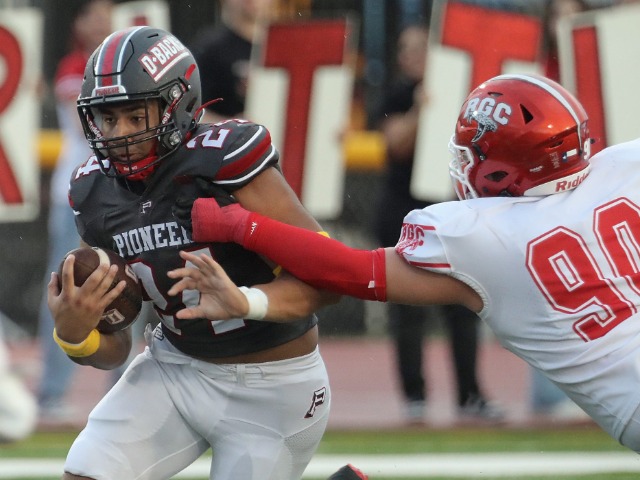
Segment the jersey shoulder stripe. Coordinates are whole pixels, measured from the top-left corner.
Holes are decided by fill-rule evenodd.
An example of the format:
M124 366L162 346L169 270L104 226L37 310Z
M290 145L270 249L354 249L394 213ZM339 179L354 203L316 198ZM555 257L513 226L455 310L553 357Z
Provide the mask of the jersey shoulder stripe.
M222 165L216 177L221 180L227 180L241 174L252 167L260 158L265 157L268 152L272 147L270 133L263 127L258 125L258 129L253 136L246 141L239 145L233 145L234 149L233 151L224 156Z
M252 169L242 170L243 175L233 177L227 180L220 180L216 179L215 183L222 185L236 185L245 184L257 175L263 171L269 166L278 164L278 153L274 146L270 146L266 155L261 156L259 163L254 163Z
M272 143L270 133L264 126L250 123L237 123L233 129L233 142L227 147L220 166L214 178L214 183L229 186L235 189L244 186L253 178L270 166L277 166L279 159L279 153Z

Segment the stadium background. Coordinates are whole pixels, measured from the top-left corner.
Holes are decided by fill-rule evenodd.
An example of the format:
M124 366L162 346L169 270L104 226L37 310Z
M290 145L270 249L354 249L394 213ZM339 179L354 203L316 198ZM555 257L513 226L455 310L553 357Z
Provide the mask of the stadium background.
M527 367L488 336L480 357L481 377L489 392L510 408L508 428L491 430L472 426L467 431L455 422L452 377L446 344L437 341L430 345L425 361L430 382L429 430L389 431L401 424L401 400L396 388L390 343L386 342L385 313L383 305L344 298L339 305L321 312L321 330L325 337L332 338L322 346L336 395L328 438L319 454L348 453L348 461L356 461L361 453L377 458L382 454L438 452L512 452L590 451L621 451L620 447L597 428L579 428L556 431L557 425L541 423L527 415ZM401 19L398 10L399 0L274 0L281 16L303 14L313 18L339 16L349 12L360 18L359 53L352 118L355 133L344 146L347 165L344 211L336 221L323 222L333 236L356 246L372 246L373 238L370 228L384 153L380 138L368 129L368 117L391 77L394 46ZM44 12L42 124L39 146L42 179L41 208L38 218L31 222L0 223L0 260L3 266L0 275L0 317L8 328L9 335L18 341L12 344L13 361L32 382L39 368L37 346L32 340L36 335L38 309L42 293L47 242L46 231L48 178L60 147L51 88L55 67L67 44L58 40L61 32L69 31L69 14L75 0L0 0L0 6L35 6ZM172 31L188 44L198 30L218 20L217 2L210 0L194 0L187 2L170 1ZM28 442L0 450L0 478L27 478L2 476L4 461L11 458L63 457L70 441L40 432ZM84 368L70 395L77 412L76 426L81 426L88 412L99 398L107 379L100 371ZM470 0L466 2L508 9L534 16L540 16L542 0ZM412 0L418 11L428 12L431 1ZM616 476L606 473L589 479L632 478L638 473ZM359 428L374 429L374 434L353 432ZM504 455L498 462L508 464L509 455ZM608 0L599 0L593 4L608 5ZM621 464L617 471L627 471L627 467ZM360 467L370 466L364 459ZM522 478L514 472L512 478Z
M339 218L322 223L333 236L354 246L374 247L371 229L376 192L384 159L384 145L379 135L369 129L369 117L392 77L395 42L402 20L398 0L274 0L274 9L278 18L334 18L350 14L359 20L358 39L358 55L351 120L351 134L345 138L344 147L347 169L343 211ZM0 315L9 326L9 332L34 336L37 328L37 314L42 293L47 243L46 230L48 182L60 145L51 85L57 62L66 51L67 43L59 40L61 32L69 31L70 12L76 1L32 0L0 0L0 7L29 6L41 9L44 14L44 31L42 77L41 131L38 148L41 167L41 209L38 217L31 222L0 223L0 260L3 266L0 281ZM358 334L385 335L385 310L383 305L370 304L353 299L343 299L340 303L321 312L321 331L328 335ZM218 21L218 7L215 1L195 0L188 2L169 2L171 30L188 45L200 30ZM543 0L467 0L467 2L541 17ZM417 18L429 16L432 2L427 0L404 1L414 11ZM612 0L592 0L594 4L607 5Z

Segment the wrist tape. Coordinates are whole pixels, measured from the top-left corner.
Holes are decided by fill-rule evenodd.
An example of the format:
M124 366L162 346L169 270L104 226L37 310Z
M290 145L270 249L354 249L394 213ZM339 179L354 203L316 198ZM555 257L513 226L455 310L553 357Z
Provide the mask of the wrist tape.
M96 329L92 330L85 340L77 344L67 342L59 338L54 327L53 334L53 339L66 354L71 357L86 357L94 354L99 349L100 343L100 332Z
M268 297L262 290L255 288L250 288L243 286L238 288L245 296L249 305L249 312L243 318L255 320L262 320L266 316L268 309Z

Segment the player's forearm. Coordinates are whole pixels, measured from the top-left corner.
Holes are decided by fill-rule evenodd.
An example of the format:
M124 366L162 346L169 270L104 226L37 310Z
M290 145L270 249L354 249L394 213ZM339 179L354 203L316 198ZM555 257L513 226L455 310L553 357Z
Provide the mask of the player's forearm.
M371 251L354 249L318 233L286 224L247 210L235 203L222 209L213 198L199 198L194 202L190 213L193 239L198 242L235 242L270 259L301 280L315 287L336 293L369 300L386 301L386 278L385 253L383 249Z
M301 280L315 287L346 295L368 300L386 301L385 257L384 250L380 249L371 251L354 249L317 233L291 226L252 212L244 237L243 246L267 257Z
M255 286L266 294L269 300L267 312L264 319L275 322L285 322L295 320L312 314L321 308L335 303L341 299L339 295L318 289L306 283L287 273L283 273L280 277L272 282Z

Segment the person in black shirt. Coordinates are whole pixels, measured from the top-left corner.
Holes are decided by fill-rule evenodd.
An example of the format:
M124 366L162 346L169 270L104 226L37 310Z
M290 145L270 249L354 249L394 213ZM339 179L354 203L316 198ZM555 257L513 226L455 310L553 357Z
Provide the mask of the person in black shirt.
M235 0L221 0L221 22L198 35L194 41L191 50L201 70L203 104L218 99L222 100L207 106L204 120L213 122L229 118L243 118L250 58L254 39L260 26L260 20L267 12L270 0L258 0L250 2Z
M403 219L407 212L416 209L421 209L432 203L414 198L410 190L420 108L427 99L422 84L427 53L428 31L424 25L414 24L404 28L399 35L397 57L399 76L387 91L377 117L377 127L383 134L387 148L387 160L376 224L376 234L382 247L394 246L397 242ZM476 367L479 319L475 314L462 306L418 307L389 303L388 308L389 328L394 340L398 371L405 400L405 417L409 423L423 423L426 394L422 352L427 316L440 314L450 337L457 383L458 412L462 417L492 420L499 420L502 416L502 410L486 400L480 390L476 373Z

